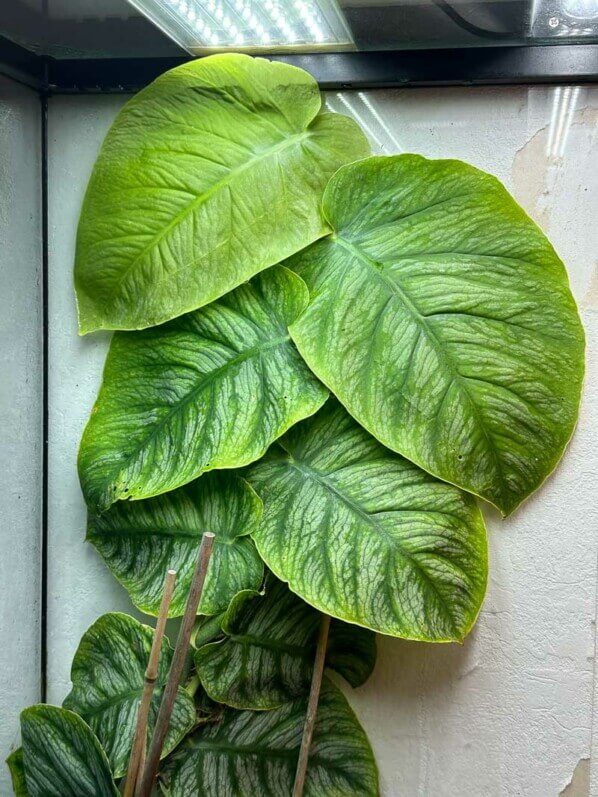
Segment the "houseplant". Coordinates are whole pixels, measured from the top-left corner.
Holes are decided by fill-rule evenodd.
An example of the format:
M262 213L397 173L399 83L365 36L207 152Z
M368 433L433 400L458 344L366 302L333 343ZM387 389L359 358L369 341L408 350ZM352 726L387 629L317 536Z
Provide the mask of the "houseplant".
M217 534L209 612L226 611L237 591L262 588L261 560L313 606L350 623L407 638L441 641L461 640L477 617L486 581L485 531L474 493L509 513L546 477L560 456L575 422L581 381L583 338L561 263L544 237L494 179L460 163L407 156L368 159L362 135L350 121L319 114L318 88L303 72L238 56L218 56L169 73L132 101L115 123L96 165L82 214L76 275L82 332L98 328L139 329L115 334L100 395L81 446L80 479L91 510L89 536L140 607L153 612L165 567L188 573L211 500L229 510L209 509L210 527ZM255 711L255 705L235 705L226 690L215 691L200 674L203 689L239 710ZM182 787L166 763L164 780L173 791ZM236 508L247 505L247 517L227 528ZM235 725L222 718L208 725L211 731ZM232 617L218 631L224 650ZM179 579L179 610L184 600L185 579ZM345 407L326 397L328 387ZM228 478L227 469L249 467ZM373 789L371 778L356 794Z

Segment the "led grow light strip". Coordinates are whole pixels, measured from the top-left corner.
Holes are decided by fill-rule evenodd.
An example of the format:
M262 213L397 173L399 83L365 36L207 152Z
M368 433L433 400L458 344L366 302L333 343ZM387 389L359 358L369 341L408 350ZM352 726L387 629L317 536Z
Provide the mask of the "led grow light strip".
M336 0L128 0L131 4L180 45L193 54L209 51L230 49L251 51L341 49L354 49L353 39Z

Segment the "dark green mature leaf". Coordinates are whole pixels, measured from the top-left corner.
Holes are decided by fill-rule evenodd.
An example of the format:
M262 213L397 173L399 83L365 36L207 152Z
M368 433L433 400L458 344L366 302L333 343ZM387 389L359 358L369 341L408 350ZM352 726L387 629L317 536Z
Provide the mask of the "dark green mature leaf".
M14 797L30 797L27 788L24 766L23 748L18 748L9 755L6 762L10 771Z
M139 704L144 684L144 674L149 658L153 637L153 629L124 614L112 613L101 616L85 633L74 656L71 673L73 689L64 701L64 707L79 714L89 725L103 745L115 776L120 777L126 773L135 731ZM171 751L194 724L196 715L192 698L183 689L179 688L164 748L163 755ZM148 724L150 735L154 725L173 653L166 638L162 646L157 680Z
M213 700L241 709L270 709L309 692L321 615L289 590L286 584L268 577L264 593L245 591L235 597L222 621L223 640L202 646L195 654L196 671L205 690ZM352 686L359 686L367 680L374 666L376 657L375 635L371 631L334 620L330 629L326 664L346 678Z
M87 724L76 714L63 708L41 704L25 709L21 715L21 729L23 744L23 756L28 793L29 797L119 797L119 793L113 780L107 758L97 738Z
M289 262L306 281L315 300L290 331L310 367L364 427L383 443L439 477L483 497L507 515L547 477L560 458L576 423L583 372L584 336L563 265L546 238L495 178L459 161L430 161L415 155L371 158L341 169L330 182L324 196L324 213L335 233Z
M237 592L244 589L259 589L263 579L263 563L249 535L256 529L262 514L261 501L250 486L240 476L224 471L215 471L171 493L138 502L119 502L101 515L89 514L87 538L99 552L112 572L128 591L134 604L147 614L158 615L166 571L173 568L178 574L168 616L175 617L183 614L196 563L201 536L208 531L216 535L199 609L200 613L211 615L223 612Z
M264 502L264 517L253 537L267 566L310 604L331 615L391 635L422 641L460 641L474 624L484 596L487 574L487 547L483 519L473 497L448 484L439 481L400 456L389 451L363 430L332 398L317 415L294 428L245 474Z
M193 61L164 74L132 99L119 114L103 144L86 193L78 230L75 275L81 333L102 329L139 329L158 324L212 302L259 272L316 240L329 230L320 214L320 200L327 181L339 166L370 153L367 141L355 121L336 114L322 113L318 84L308 73L289 65L228 53Z
M205 725L187 739L166 765L163 775L169 797L279 797L291 795L307 705L307 698L300 698L271 711L238 711L227 708L220 722ZM325 679L322 688L311 749L304 792L304 797L378 797L378 776L375 762L367 737L340 691Z
M208 470L241 466L258 459L275 439L299 420L314 413L323 403L328 393L313 376L289 339L288 326L307 306L310 297L303 282L289 270L277 266L215 303L160 327L140 333L122 333L115 335L107 358L102 387L82 439L79 455L79 471L84 495L92 509L102 511L120 498L145 499L183 485Z

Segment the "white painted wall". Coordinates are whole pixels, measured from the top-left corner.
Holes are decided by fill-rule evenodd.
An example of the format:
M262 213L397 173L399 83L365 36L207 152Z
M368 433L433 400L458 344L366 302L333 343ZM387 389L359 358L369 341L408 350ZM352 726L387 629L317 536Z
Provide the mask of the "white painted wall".
M565 89L539 88L383 90L327 96L331 108L358 116L380 152L414 151L430 157L460 157L499 176L546 231L567 264L588 334L588 377L579 428L561 466L545 486L510 519L502 523L493 511L486 512L491 542L491 575L488 596L478 625L463 646L432 646L381 639L378 666L369 684L349 696L369 734L378 757L384 797L559 797L588 797L590 772L584 761L591 755L598 516L598 273L595 260L598 249L597 88ZM50 500L49 700L59 702L68 689L70 660L82 633L99 614L114 609L130 610L130 603L91 548L84 544L85 513L77 482L75 462L78 439L95 395L108 337L77 338L71 271L78 211L97 149L123 99L110 97L52 98L50 112L50 363ZM598 795L598 774L592 794ZM567 788L575 770L575 784Z
M36 93L0 76L0 596L0 795L11 794L9 774L2 762L18 742L19 714L22 708L40 699L40 578L41 444L41 298L39 282L41 267L40 206L40 103Z

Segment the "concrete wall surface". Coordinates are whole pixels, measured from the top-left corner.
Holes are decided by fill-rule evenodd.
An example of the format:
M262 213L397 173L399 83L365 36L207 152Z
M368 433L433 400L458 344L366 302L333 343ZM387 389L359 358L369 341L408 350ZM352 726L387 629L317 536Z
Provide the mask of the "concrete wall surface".
M429 646L381 638L378 665L368 685L348 695L372 741L380 765L382 794L386 797L587 797L598 792L598 776L591 769L594 687L598 497L598 290L597 157L598 87L520 87L389 90L328 94L326 103L335 110L353 115L363 124L377 152L418 152L429 157L459 157L497 175L550 237L568 267L573 290L580 306L588 337L588 376L579 426L563 462L548 482L507 521L485 508L490 537L491 573L488 594L478 625L463 646ZM96 393L108 336L77 337L72 277L76 225L83 194L99 146L124 97L54 97L50 104L50 331L49 674L49 701L58 703L68 690L70 661L82 633L103 611L131 608L127 596L111 577L93 550L84 543L85 513L75 470L77 442Z

